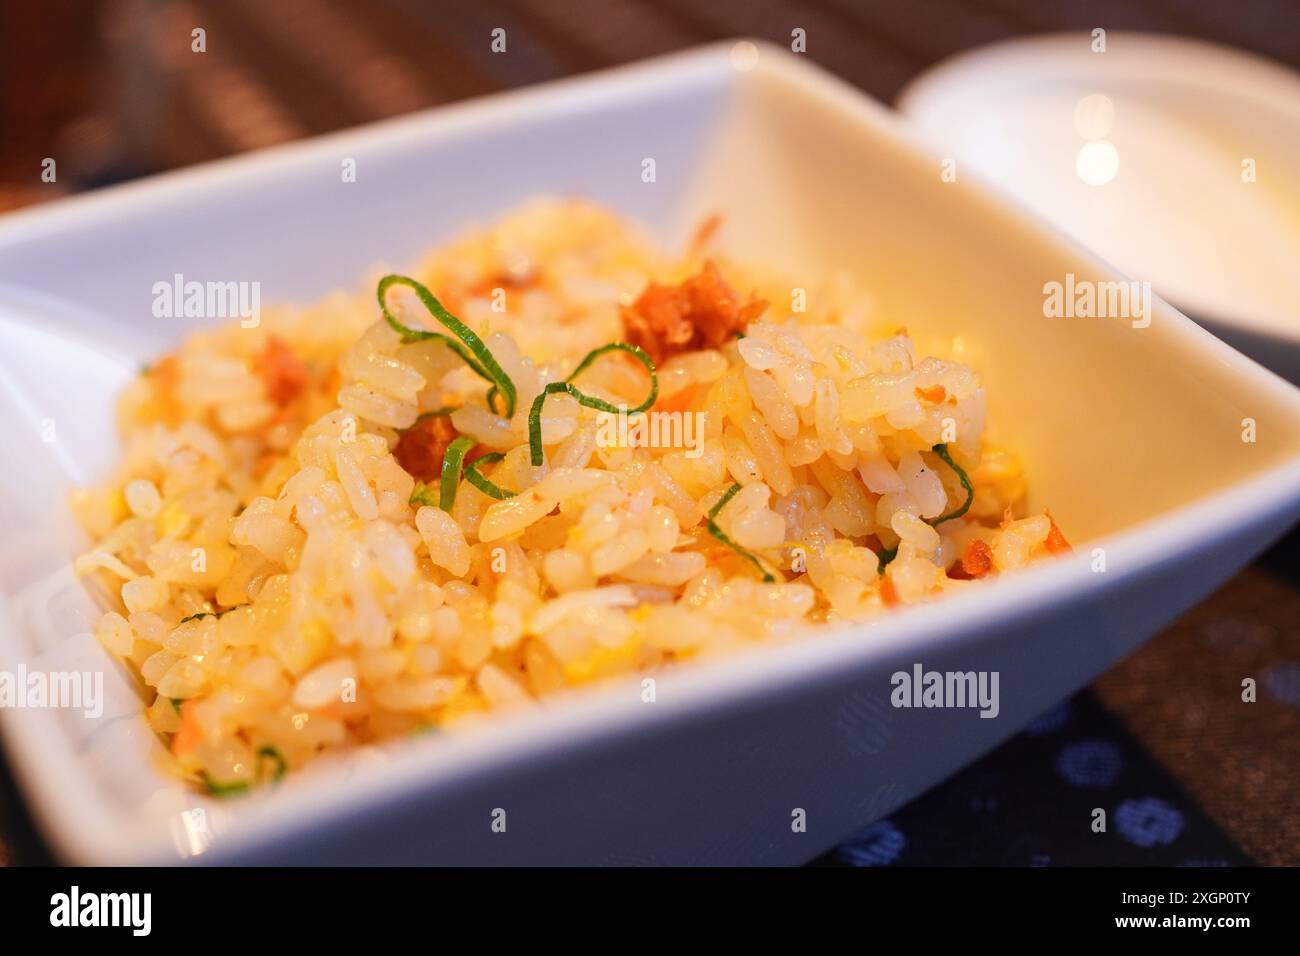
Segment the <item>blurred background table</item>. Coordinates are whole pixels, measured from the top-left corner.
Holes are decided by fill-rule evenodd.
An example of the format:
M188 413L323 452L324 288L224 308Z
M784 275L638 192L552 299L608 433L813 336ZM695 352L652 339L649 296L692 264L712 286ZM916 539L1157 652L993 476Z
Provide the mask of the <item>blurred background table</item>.
M950 54L1015 35L1100 27L1173 33L1224 42L1300 68L1300 2L1288 0L916 0L219 0L0 0L0 210L469 97L606 67L728 37L756 35L787 46L794 28L806 30L808 57L886 103L909 79ZM1299 864L1300 855L1300 536L1295 533L1167 631L997 751L816 862L828 864ZM0 761L0 864L47 863L48 855L4 765ZM1111 807L1112 833L1101 838L1064 821L1085 818L1059 810L1074 804ZM1239 700L1244 676L1260 684L1257 704ZM509 52L491 53L490 33L505 28ZM191 30L206 30L206 54L191 53ZM42 160L57 158L57 182L42 182Z

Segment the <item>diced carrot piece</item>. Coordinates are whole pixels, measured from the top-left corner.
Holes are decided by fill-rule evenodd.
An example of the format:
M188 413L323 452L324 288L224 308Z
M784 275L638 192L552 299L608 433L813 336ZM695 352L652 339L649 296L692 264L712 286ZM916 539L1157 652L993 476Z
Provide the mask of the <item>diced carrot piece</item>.
M968 544L961 561L961 568L965 576L970 579L982 578L994 570L993 557L991 549L987 543L981 539L975 539Z
M893 607L899 605L901 602L896 590L890 578L886 577L882 580L880 587L880 592L882 599L886 606Z
M937 385L926 388L915 388L914 391L917 397L933 404L938 404L943 402L947 395L945 386Z
M1048 512L1050 524L1049 532L1044 545L1048 552L1055 555L1070 553L1074 550Z
M194 710L194 701L187 700L181 704L181 721L179 727L173 736L171 750L174 755L181 756L195 748L202 740L203 736L202 731Z

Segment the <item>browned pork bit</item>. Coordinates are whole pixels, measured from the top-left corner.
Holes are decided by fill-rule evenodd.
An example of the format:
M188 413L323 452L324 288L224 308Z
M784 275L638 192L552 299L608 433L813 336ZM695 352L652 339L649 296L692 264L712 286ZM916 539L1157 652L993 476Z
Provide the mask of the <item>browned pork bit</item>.
M742 303L736 292L727 284L712 261L706 261L700 272L676 285L662 285L652 281L634 303L621 309L626 341L645 351L656 364L673 355L706 348L719 348L746 329L767 307L767 302L751 297Z
M427 482L436 481L440 476L446 449L459 436L448 414L429 414L419 418L411 427L402 432L393 453L399 464L417 480Z

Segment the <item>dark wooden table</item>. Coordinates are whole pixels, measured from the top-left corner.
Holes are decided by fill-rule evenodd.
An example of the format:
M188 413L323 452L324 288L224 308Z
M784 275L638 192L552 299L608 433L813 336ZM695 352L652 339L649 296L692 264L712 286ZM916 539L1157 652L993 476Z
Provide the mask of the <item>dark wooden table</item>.
M957 51L1016 35L1096 27L1176 33L1228 43L1300 68L1300 4L1293 0L914 0L377 0L0 0L0 210L43 201L54 196L490 92L565 76L743 34L788 44L793 28L806 30L808 56L878 98L889 102L912 76ZM1161 769L1239 849L1241 859L1267 864L1300 864L1300 543L1295 534L1178 623L1098 680L1085 699L1107 710L1138 750ZM0 863L40 862L49 858L4 768L0 764ZM1258 704L1241 704L1238 690L1243 676L1254 676L1262 687ZM39 179L44 157L58 157L59 179L51 185ZM490 52L490 31L506 29L507 54ZM206 30L206 55L191 54L191 30ZM954 846L952 859L973 862L987 858Z

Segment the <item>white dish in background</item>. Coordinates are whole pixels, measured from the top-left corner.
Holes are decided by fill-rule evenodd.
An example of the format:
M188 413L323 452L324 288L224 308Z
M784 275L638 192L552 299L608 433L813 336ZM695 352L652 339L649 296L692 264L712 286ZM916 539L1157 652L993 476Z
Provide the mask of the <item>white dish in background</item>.
M1023 201L1136 279L1150 281L1156 291L1237 347L1300 383L1300 165L1300 74L1268 60L1222 46L1185 38L1107 31L1105 52L1095 53L1088 32L1024 38L989 45L947 60L918 77L900 94L898 105L937 145Z
M1119 279L1107 265L974 181L942 182L939 164L888 111L799 57L762 45L755 68L738 72L728 43L628 68L440 110L76 198L0 219L0 425L6 450L0 511L0 668L90 666L108 671L109 703L100 721L51 710L0 710L0 729L33 813L61 857L86 862L792 863L807 860L941 780L1074 691L1226 579L1300 516L1300 393L1156 300L1149 328L1118 320L1046 320L1041 287L1050 278ZM657 703L643 703L637 683L596 690L524 718L503 717L469 733L415 740L391 754L295 775L270 792L220 803L183 790L154 769L135 691L88 634L94 609L68 568L79 542L63 507L68 485L100 475L113 459L110 402L130 373L196 323L150 317L151 285L175 274L261 281L263 302L309 298L362 280L377 261L404 267L431 245L539 193L583 193L641 221L667 243L680 241L708 212L722 212L727 251L812 276L847 268L871 288L881 316L942 347L962 337L965 357L985 375L994 435L1023 456L1033 510L1049 507L1079 553L864 626L659 675ZM928 669L1000 671L1000 716L982 720L974 710L893 710L889 675L919 662ZM340 184L342 159L357 160L358 182ZM641 182L643 158L656 158L657 183ZM1240 441L1245 417L1256 421L1257 443ZM490 828L495 808L507 810L507 833ZM794 808L807 812L807 833L791 829Z

